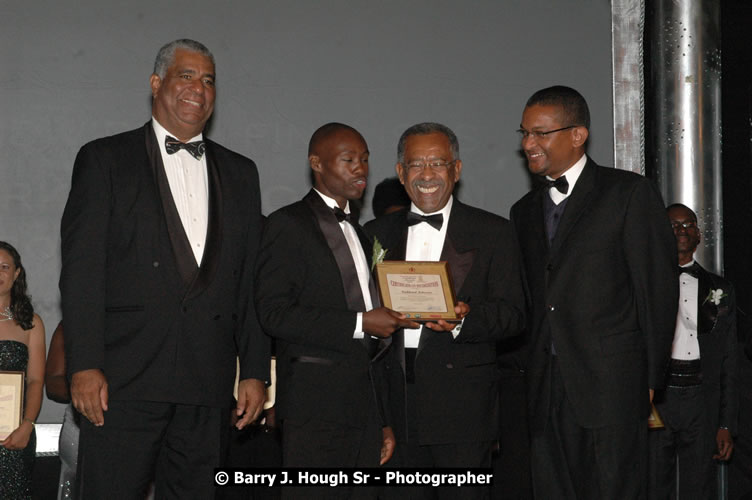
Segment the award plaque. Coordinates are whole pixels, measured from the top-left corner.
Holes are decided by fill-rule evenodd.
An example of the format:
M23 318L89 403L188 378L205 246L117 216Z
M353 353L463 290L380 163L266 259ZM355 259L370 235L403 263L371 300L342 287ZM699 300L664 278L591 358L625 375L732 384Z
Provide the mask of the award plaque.
M455 304L455 296L447 262L385 261L376 265L377 279L382 305L393 310L403 313L411 320L422 323L443 320L450 322L460 322L454 310Z
M0 371L0 439L4 439L21 425L23 416L24 371Z
M659 429L663 429L665 426L655 406L651 402L651 411L650 415L648 419L648 427L650 430Z

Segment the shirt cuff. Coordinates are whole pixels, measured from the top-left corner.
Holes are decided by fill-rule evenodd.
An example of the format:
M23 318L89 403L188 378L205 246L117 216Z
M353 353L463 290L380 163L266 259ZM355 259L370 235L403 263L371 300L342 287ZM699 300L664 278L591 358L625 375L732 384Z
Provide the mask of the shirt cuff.
M362 317L363 313L358 311L357 316L355 330L354 329L353 338L356 339L363 339L364 337L364 333L362 330L362 322L363 324Z
M458 325L450 332L455 340L459 334L464 323L464 317Z

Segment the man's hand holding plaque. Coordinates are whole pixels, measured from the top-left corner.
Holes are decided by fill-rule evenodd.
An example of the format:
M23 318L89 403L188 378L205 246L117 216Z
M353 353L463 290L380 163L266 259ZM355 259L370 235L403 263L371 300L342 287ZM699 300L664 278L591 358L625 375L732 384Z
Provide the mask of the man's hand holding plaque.
M456 303L448 262L384 261L376 265L377 280L382 303L386 307L403 314L406 319L425 324L431 329L441 331L450 331L469 311L469 306L462 302Z
M393 332L400 328L420 328L419 324L407 318L405 314L392 310L386 307L380 307L363 313L363 331L366 333L375 337L386 338L391 336Z
M434 322L432 321L425 323L425 326L430 329L437 331L451 331L458 327L456 322L450 322L443 320L439 320ZM454 308L457 318L461 321L469 313L470 309L469 305L462 301L458 301Z

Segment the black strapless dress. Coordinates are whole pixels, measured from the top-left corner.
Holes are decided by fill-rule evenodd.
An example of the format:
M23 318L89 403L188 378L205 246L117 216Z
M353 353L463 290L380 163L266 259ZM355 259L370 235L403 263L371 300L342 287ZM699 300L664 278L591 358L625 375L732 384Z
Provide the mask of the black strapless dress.
M36 446L35 432L33 430L26 448L22 450L8 450L0 445L0 499L6 500L25 499L31 498L31 482ZM7 371L26 371L28 360L28 350L25 344L11 340L0 340L0 370Z

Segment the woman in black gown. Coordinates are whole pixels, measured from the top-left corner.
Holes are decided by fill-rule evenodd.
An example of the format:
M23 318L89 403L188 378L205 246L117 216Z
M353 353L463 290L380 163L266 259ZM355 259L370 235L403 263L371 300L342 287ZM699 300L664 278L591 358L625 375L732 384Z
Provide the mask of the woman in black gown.
M0 441L0 499L12 499L31 498L31 477L36 445L34 424L41 407L45 359L45 333L42 321L34 312L29 298L26 293L26 274L17 251L10 244L0 241L0 371L21 371L25 373L25 399L23 417L21 424Z

